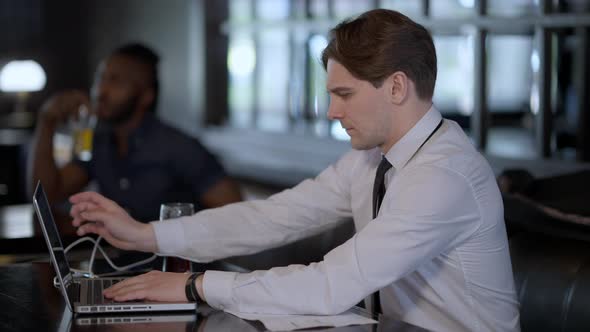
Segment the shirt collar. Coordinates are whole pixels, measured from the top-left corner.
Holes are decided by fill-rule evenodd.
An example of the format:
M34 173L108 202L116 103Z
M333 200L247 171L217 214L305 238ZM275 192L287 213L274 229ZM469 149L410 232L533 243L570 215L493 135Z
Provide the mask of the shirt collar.
M433 105L423 117L397 142L393 145L385 155L385 158L392 164L395 169L399 169L403 168L429 136L435 129L442 119L442 116L438 110Z
M146 140L146 138L153 134L153 126L157 123L157 119L155 115L151 113L146 112L141 120L140 125L129 134L128 139L131 148L142 144L142 142ZM100 120L97 127L97 131L105 135L114 139L114 130L112 126L108 123Z

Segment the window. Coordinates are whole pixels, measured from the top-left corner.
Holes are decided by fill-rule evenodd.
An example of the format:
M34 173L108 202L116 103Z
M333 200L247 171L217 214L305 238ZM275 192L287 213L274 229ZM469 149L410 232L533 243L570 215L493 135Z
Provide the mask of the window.
M550 93L571 104L573 92L571 74L566 75L556 68L566 63L562 53L573 53L571 41L574 28L587 27L590 20L589 5L577 0L548 1L528 0L509 0L485 1L487 7L482 10L479 0L227 0L230 4L228 69L230 77L228 88L231 126L260 130L341 139L349 139L339 123L327 119L329 100L325 88L325 71L320 60L321 52L327 43L328 30L343 19L377 7L399 10L427 27L432 32L438 58L438 75L433 101L446 117L456 120L474 137L477 146L485 149L485 142L471 129L484 131L483 137L496 127L507 126L520 130L527 141L526 148L543 145L546 150L552 131L536 137L535 117L543 116L538 110L553 106L552 112L559 115L559 100L553 100L550 104L538 99L545 93ZM487 112L490 121L478 129L472 129L473 112ZM553 85L542 92L538 81L541 74L552 78ZM548 33L545 52L533 42L543 33ZM576 19L564 20L552 13L570 13ZM482 99L475 99L482 86L485 92ZM545 13L541 9L546 4L552 8ZM520 157L512 151L505 156ZM535 66L541 66L542 71L535 72ZM548 154L537 150L537 156ZM566 84L556 89L555 84Z
M434 36L434 41L437 54L437 66L438 70L434 96L434 104L444 113L451 113L458 112L464 115L470 115L473 109L473 102L471 98L473 91L473 39L468 36Z

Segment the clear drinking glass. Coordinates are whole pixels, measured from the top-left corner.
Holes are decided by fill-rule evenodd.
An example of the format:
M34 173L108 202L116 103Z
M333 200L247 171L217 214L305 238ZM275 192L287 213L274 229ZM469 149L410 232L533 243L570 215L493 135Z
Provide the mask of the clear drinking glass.
M160 221L176 218L184 216L189 216L194 214L194 205L191 203L173 202L175 203L165 203L161 204L160 211ZM190 270L190 262L184 259L179 258L175 257L163 257L163 262L162 271L167 272L184 272Z
M92 159L92 150L94 130L97 122L96 114L90 112L86 105L80 105L78 111L77 118L72 119L74 146L74 153L79 160L88 161Z

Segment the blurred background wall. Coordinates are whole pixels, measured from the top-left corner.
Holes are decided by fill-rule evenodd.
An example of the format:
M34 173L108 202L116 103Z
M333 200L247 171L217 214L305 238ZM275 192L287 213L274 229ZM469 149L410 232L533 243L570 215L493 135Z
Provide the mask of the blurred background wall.
M337 123L326 119L328 97L325 90L325 73L319 61L319 54L327 42L329 29L342 19L378 7L396 9L425 25L433 34L439 61L439 72L434 101L445 117L457 121L498 171L509 166L531 167L539 174L583 167L590 159L590 120L588 102L590 3L583 0L422 0L124 0L55 1L43 0L0 0L0 67L15 59L34 59L45 71L46 83L40 91L26 93L26 112L14 110L23 93L0 92L0 147L2 155L0 198L10 189L12 198L3 202L28 201L21 190L24 173L23 156L41 103L53 93L70 88L89 89L97 63L114 48L125 42L138 41L153 47L160 55L161 94L157 113L167 122L200 139L220 157L229 171L246 185L260 185L272 192L314 175L349 149L348 138Z

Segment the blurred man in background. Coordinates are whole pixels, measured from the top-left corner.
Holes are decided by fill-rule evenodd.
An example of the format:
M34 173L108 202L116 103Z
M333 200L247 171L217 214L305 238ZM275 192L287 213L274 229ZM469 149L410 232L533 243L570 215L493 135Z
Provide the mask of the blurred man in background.
M193 202L200 208L211 208L242 200L237 185L228 178L219 162L198 141L163 123L155 116L159 87L157 70L159 58L152 50L140 44L128 44L114 50L98 67L89 96L85 91L74 90L57 93L44 103L41 109L28 163L29 190L33 191L36 181L41 179L51 203L61 202L70 195L83 189L91 180L95 180L101 193L115 200L133 216L141 220L154 220L158 218L160 204L166 202ZM91 158L80 158L75 154L73 160L62 167L57 166L54 156L53 137L58 127L78 118L84 107L99 118L92 139Z

